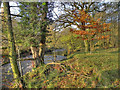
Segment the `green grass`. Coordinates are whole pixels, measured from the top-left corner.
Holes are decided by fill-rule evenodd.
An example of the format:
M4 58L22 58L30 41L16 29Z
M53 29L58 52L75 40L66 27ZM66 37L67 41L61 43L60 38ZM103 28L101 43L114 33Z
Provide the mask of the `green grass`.
M26 87L29 88L97 88L113 88L120 87L120 85L118 73L118 49L116 48L113 48L105 50L101 50L91 53L89 53L77 52L68 56L68 59L60 62L58 62L62 64L60 65L45 65L41 66L34 71L27 74L26 74L24 78L26 82Z
M71 60L69 59L65 61L61 62L63 63L67 63L65 64L76 66L71 70L74 71L80 72L82 68L86 68L84 70L88 71L88 73L90 68L97 70L95 72L96 74L99 73L99 77L100 81L99 79L97 86L100 87L116 87L113 84L113 83L118 81L119 76L118 75L118 49L108 49L106 50L101 50L96 52L90 53L92 54L88 53L77 53L79 52L72 54L74 55L70 55L68 58L72 56L72 59ZM79 67L79 69L75 69L78 67Z

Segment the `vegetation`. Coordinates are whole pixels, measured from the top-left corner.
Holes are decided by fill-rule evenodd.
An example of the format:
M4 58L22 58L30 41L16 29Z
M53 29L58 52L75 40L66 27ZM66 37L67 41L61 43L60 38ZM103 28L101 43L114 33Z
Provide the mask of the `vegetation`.
M17 60L16 53L16 49L15 45L14 36L12 28L12 24L10 14L10 10L9 3L7 2L2 3L4 4L4 14L6 22L6 28L8 32L8 36L9 48L9 57L12 69L14 78L17 79L15 81L17 82L15 83L22 87L24 87L24 83L23 80L20 79L20 73L17 65L16 58Z
M118 53L119 55L118 48L118 19L117 15L119 10L118 9L118 3L108 2L57 2L17 2L17 6L9 6L9 2L3 2L3 7L1 11L2 21L1 25L2 37L2 49L3 51L2 56L2 60L3 66L10 61L11 66L12 70L13 79L9 86L5 85L10 88L119 88L120 84L118 72ZM23 63L20 63L25 60L31 60L32 66L31 65L32 72L28 72L23 75L24 68L21 67ZM19 8L19 14L17 15L11 13L10 10L11 8L15 8ZM57 51L62 50L60 57L64 56L66 59L60 61L58 55ZM29 57L30 53L32 56L32 58L22 58L25 57ZM47 60L45 58L45 54L48 56ZM50 63L46 63L46 61L50 60ZM49 55L48 54L44 52L49 52ZM54 58L48 57L50 56ZM8 80L5 81L9 82Z
M75 10L71 11L75 14L73 14L73 19L77 26L77 28L80 30L75 30L71 28L70 31L78 35L81 35L77 37L77 38L81 37L84 41L85 45L85 52L91 51L90 50L91 45L90 47L90 45L92 41L93 40L97 39L98 40L102 39L106 39L110 36L109 35L103 36L104 34L102 36L102 33L109 31L110 31L109 28L109 24L103 23L105 24L101 24L100 19L99 19L95 21L94 21L90 15L86 14L86 13L83 9L82 11L80 10ZM79 24L80 23L82 24Z
M116 47L115 49L111 48L112 49L104 50L99 50L91 54L80 52L80 51L73 54L69 55L67 60L61 62L53 63L41 66L34 71L34 72L27 73L24 77L26 83L26 87L29 88L119 88L120 86L118 71L118 57L115 55L118 55L118 50Z

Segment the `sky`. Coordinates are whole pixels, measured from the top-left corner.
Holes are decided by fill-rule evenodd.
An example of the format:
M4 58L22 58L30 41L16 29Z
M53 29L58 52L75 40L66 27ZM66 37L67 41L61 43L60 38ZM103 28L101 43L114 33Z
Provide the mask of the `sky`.
M11 14L19 15L17 14L19 14L19 10L21 10L17 7L12 7L10 8ZM59 14L63 14L63 12L58 11L58 8L54 8L54 12L56 12L54 13L53 12L54 18L56 18L58 17L54 14L56 13L58 14L59 12ZM15 2L10 2L10 4L9 2L10 6L17 6L17 3ZM0 6L3 7L3 4ZM1 13L1 8L0 11Z
M19 8L17 7L12 7L10 8L11 14L19 14ZM16 2L10 2L10 4L9 2L10 6L17 6ZM0 6L3 7L3 4ZM0 11L1 13L1 8Z
M53 12L53 20L55 20L57 17L55 14L56 13L59 16L61 14L65 13L63 11L59 11L57 6L57 8L54 8L54 12L52 11ZM19 7L12 7L10 9L11 14L14 14L14 15L19 15L19 11L20 11ZM10 2L9 4L10 4L10 6L17 6L17 3L16 2ZM3 7L3 4L0 6ZM56 4L56 5L59 5L59 4ZM0 9L0 12L1 12L1 9ZM54 12L56 12L54 13ZM17 18L18 18L18 17Z
M12 7L10 8L11 14L15 14L15 15L19 14L19 8L17 7ZM58 14L63 14L65 12L62 12L58 11L58 8L54 8L54 12L56 12ZM17 3L16 2L12 2L11 0L10 5L11 6L17 6ZM103 1L107 1L105 2L110 1L114 1L112 0L100 0ZM57 18L55 14L53 13L54 14L54 18ZM3 7L3 3L1 6ZM1 8L0 11L1 13Z
M11 14L19 15L17 14L19 14L19 10L21 10L17 7L12 7L10 8ZM55 13L59 16L59 15L64 13L65 12L61 12L57 9L59 8L54 8L54 12L56 12L54 13L53 14L54 18L57 18L56 14L55 16ZM9 6L17 6L17 3L16 2L12 2L12 0L9 4L11 5ZM110 0L106 0L104 1L108 1ZM1 6L3 7L3 3ZM1 8L0 11L1 13ZM101 0L103 1L105 0ZM57 5L57 4L56 3L56 5Z

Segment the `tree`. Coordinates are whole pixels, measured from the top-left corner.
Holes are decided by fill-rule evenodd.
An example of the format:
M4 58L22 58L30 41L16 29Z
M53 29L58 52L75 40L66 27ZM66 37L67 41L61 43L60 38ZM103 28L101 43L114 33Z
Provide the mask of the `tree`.
M104 23L104 22L109 23L111 23L110 27L111 31L112 32L107 32L110 34L110 38L103 40L98 41L98 43L96 43L98 47L99 46L105 48L113 47L117 47L118 45L118 3L116 2L113 2L109 3L110 7L106 7L106 12L99 12L94 15L94 19L97 20L95 19L101 18L101 22Z
M106 3L94 2L70 2L66 3L61 3L61 7L65 8L63 9L64 13L61 15L59 17L56 21L59 22L59 26L62 28L70 27L72 25L76 25L76 23L75 23L73 18L72 15L73 17L73 12L72 11L76 9L80 10L84 10L86 14L88 13L94 16L96 12L102 12L106 11L106 7L107 7L110 5ZM84 40L84 44L85 46L86 52L90 50L88 47L89 42L86 41L88 40ZM82 22L82 26L83 25L86 23Z
M24 32L27 32L23 34L25 35L23 36L27 36L26 39L26 41L28 41L30 48L31 46L31 51L33 52L33 56L36 60L36 64L41 64L39 63L43 64L44 62L45 47L45 43L47 34L47 32L46 28L49 22L50 23L52 21L51 18L52 17L51 10L53 9L52 5L53 7L53 3L43 2L33 2L35 3L31 2L33 3L27 2L22 2L20 7L21 12L20 13L22 17L21 20L21 24L24 30Z
M9 48L9 57L12 69L14 78L16 82L16 84L21 85L23 86L21 87L24 87L24 83L22 79L20 79L20 74L19 69L17 65L17 60L16 62L17 57L16 54L17 56L16 51L15 42L14 38L14 34L12 28L12 23L10 13L10 9L9 2L5 2L3 3L4 7L4 13L6 24L6 28L8 32L8 36Z
M56 24L54 22L51 26L50 24L47 29L49 33L48 34L48 35L46 39L47 43L46 43L50 48L50 46L54 48L54 60L53 60L55 63L56 59L56 51L55 53L56 48L56 44L58 39L56 35L57 31L56 30Z
M89 52L90 50L90 45L92 40L97 39L99 40L108 38L109 36L110 35L106 35L105 37L104 32L110 31L109 28L110 24L104 23L103 24L99 21L101 20L99 19L96 21L88 14L83 10L76 10L78 9L72 11L73 13L73 17L72 15L75 25L76 25L78 30L72 29L71 27L70 31L81 36L78 36L78 38L80 37L84 40L85 46L85 52Z
M58 33L62 36L60 37L59 38L58 43L59 47L63 48L67 50L67 54L69 55L71 53L75 52L76 50L80 50L83 45L83 41L78 39L77 40L77 35L71 32L70 33L70 28L66 28L62 31Z
M110 48L111 47L115 47L113 48L118 47L118 10L119 12L118 6L118 2L114 2L110 3L111 8L110 6L107 10L107 14L103 16L105 17L102 19L107 20L107 22L111 23L111 28L110 26L111 29L111 33L110 31L111 36L108 41L105 42L108 42Z
M41 37L40 43L39 46L40 44L39 52L40 60L43 65L44 61L45 48L46 34L47 20L48 4L47 1L43 7L43 14L41 20L42 20L42 24L40 24L41 34L42 32ZM40 63L39 61L38 63Z

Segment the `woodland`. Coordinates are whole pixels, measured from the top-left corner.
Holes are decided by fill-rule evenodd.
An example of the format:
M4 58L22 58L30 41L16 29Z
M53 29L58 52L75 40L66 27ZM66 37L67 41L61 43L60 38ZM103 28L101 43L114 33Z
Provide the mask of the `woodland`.
M14 1L15 5L11 5L10 2L0 2L0 17L1 21L0 25L1 37L2 38L1 42L2 46L0 46L1 54L2 58L0 62L2 67L2 88L42 88L40 89L47 88L80 88L120 88L119 69L118 59L119 51L119 43L120 41L118 37L118 31L119 16L118 16L120 8L120 2L86 2L82 1L80 2L15 2ZM17 8L19 13L15 14Z

